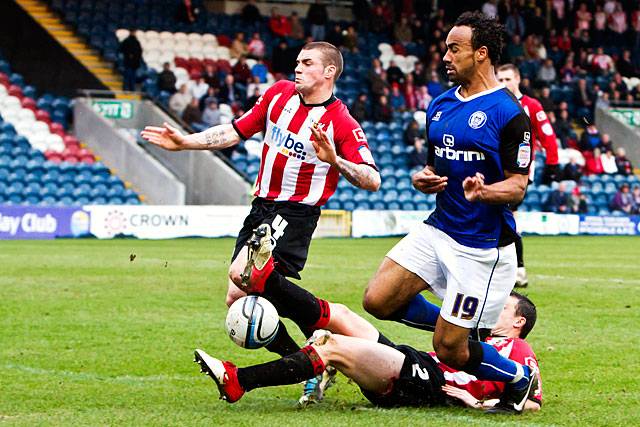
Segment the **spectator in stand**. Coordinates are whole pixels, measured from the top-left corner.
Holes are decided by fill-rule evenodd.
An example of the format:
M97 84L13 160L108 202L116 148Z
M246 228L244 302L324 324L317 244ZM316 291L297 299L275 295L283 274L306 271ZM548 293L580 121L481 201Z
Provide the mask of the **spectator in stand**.
M529 34L526 38L524 42L525 58L526 59L536 62L546 59L547 55L545 46L542 43L541 38L533 34Z
M413 41L418 44L421 49L425 49L428 39L429 41L430 35L428 29L423 23L423 21L419 19L412 19L411 29L412 31Z
M343 42L343 46L348 50L352 52L358 52L358 34L356 30L354 25L349 25L344 36Z
M202 113L199 107L199 99L194 97L188 105L184 110L181 117L184 122L191 126L194 123L198 123L202 122Z
M586 54L588 52L586 51L592 47L592 42L588 30L584 30L579 33L578 37L574 39L573 43L573 49L574 53L579 53L583 50Z
M567 20L566 15L567 17L566 4L566 0L551 0L552 12L553 22L555 27L561 27L565 26Z
M614 11L610 14L609 19L609 28L612 34L611 45L617 46L624 45L626 41L624 36L627 31L628 27L627 20L627 15L623 9L620 2L615 2Z
M538 99L544 111L548 114L554 110L555 104L550 94L550 89L547 85L541 88L541 94Z
M577 161L576 156L571 156L568 163L565 166L563 172L563 180L570 180L574 181L579 182L582 175L582 167Z
M313 40L318 41L323 41L325 38L326 27L328 22L328 15L326 7L324 4L320 3L320 0L316 0L315 3L310 5L307 14L307 22L310 26L310 30Z
M236 63L232 68L232 72L235 82L236 82L245 86L252 80L252 71L249 67L244 56L241 56Z
M611 204L611 209L615 211L619 211L623 212L627 214L631 214L633 209L633 197L630 192L629 183L623 183L618 191L615 195Z
M585 162L584 175L599 175L603 173L603 168L600 155L602 154L599 148L596 148L592 151L588 151L582 152L585 158Z
M598 146L599 149L600 147L601 152L606 152L604 151L611 150L613 153L613 145L609 134L607 133L602 133L600 137L600 142Z
M561 82L568 83L572 83L577 72L575 67L574 62L572 57L567 57L566 61L564 65L560 70L559 79Z
M248 50L248 56L255 59L263 59L265 55L266 47L264 41L262 40L259 32L255 32L247 46Z
M386 71L387 73L387 80L389 84L397 83L400 84L404 84L404 80L405 78L404 74L400 68L399 68L394 60L389 60L389 66Z
M550 85L556 81L557 76L555 68L551 59L545 59L537 74L538 82L546 85Z
M175 75L171 69L169 61L163 64L163 69L158 75L158 88L162 91L168 92L172 94L176 92L176 82L177 80Z
M305 37L305 33L304 28L296 11L292 11L289 18L290 25L291 31L290 37L295 40L302 41Z
M414 119L412 119L405 128L403 137L404 141L407 146L414 146L416 139L423 138L424 140L425 136L420 130L419 123Z
M199 10L193 5L191 0L182 0L179 1L175 16L176 20L187 24L193 24L196 20Z
M570 34L569 29L566 27L562 29L561 33L556 40L556 44L560 50L566 54L569 54L572 50L572 40Z
M413 74L406 74L406 80L404 88L402 91L405 99L406 109L412 111L416 110L417 106L417 96L416 98L417 89L414 85L413 78Z
M261 91L259 86L253 86L252 88L250 84L250 90L247 92L252 95L248 97L244 105L244 110L248 111L248 110L252 108L260 97L261 95Z
M592 19L593 18L591 12L587 8L587 3L581 3L578 10L575 15L576 30L580 31L589 30Z
M518 35L522 39L525 34L525 24L523 19L517 7L512 7L510 13L506 19L504 24L505 30L511 39L514 35Z
M235 37L231 44L229 51L231 58L239 58L245 56L249 53L248 46L244 39L245 37L244 33L238 32Z
M208 90L209 86L205 81L202 75L196 80L189 80L189 89L192 97L199 100L206 95Z
M284 78L293 72L295 66L292 62L291 53L291 49L287 45L286 41L281 40L276 47L273 48L271 63L273 73L277 75L276 79L278 80Z
M620 73L616 72L613 76L612 81L611 79L610 85L613 90L616 90L621 93L621 96L625 98L629 91L629 90Z
M590 123L586 127L580 139L579 147L581 151L588 151L592 150L601 145L601 137L599 132L595 125Z
M633 186L632 195L632 201L633 205L632 208L632 213L635 214L640 214L640 186L636 184L636 185Z
M545 210L550 212L561 213L569 213L570 209L569 204L569 196L566 190L566 184L561 181L558 185L557 189L551 192L545 204Z
M217 96L219 89L218 87L212 87L210 86L207 91L206 95L200 98L199 103L199 107L202 112L206 107L207 103L210 99L213 99L217 101Z
M414 150L409 153L409 168L420 167L425 167L427 163L427 150L425 147L425 139L421 138L417 138L414 143Z
M527 32L535 34L540 37L544 36L547 29L546 22L544 17L542 13L542 9L539 7L535 7L532 13L528 12L525 16L525 28L529 30Z
M261 22L262 18L259 10L255 4L255 0L248 0L246 4L243 7L241 11L241 20L244 25L250 27L260 22Z
M409 43L413 41L412 29L408 21L407 17L403 15L400 19L400 21L395 24L393 33L395 41L403 45L407 45Z
M497 0L488 0L483 4L481 9L483 14L488 17L496 19L498 18L498 13Z
M384 94L385 90L391 87L387 81L387 74L385 70L381 70L379 74L371 70L369 75L370 81L369 79L371 92L374 96L378 97Z
M607 24L607 15L604 11L602 5L598 4L595 11L594 16L592 35L592 39L595 45L601 45L606 42Z
M425 85L419 86L416 92L417 109L426 110L432 99L433 99L429 92L428 87Z
M291 28L289 20L283 15L279 14L278 10L275 6L271 11L271 16L269 20L269 28L274 35L280 37L289 37L291 33Z
M431 72L431 77L428 83L427 82L428 93L434 98L438 96L445 91L439 77L438 73L435 70Z
M360 93L351 108L350 112L356 121L361 123L361 122L369 120L370 116L368 102L368 98L366 93Z
M169 100L169 108L179 117L181 117L184 111L191 101L192 97L189 91L187 84L182 84L177 92L172 95Z
M267 81L268 70L262 59L258 59L251 69L251 73L252 77L253 78L257 77L259 79L259 83L266 83Z
M389 98L389 102L391 107L393 111L404 111L406 108L406 102L403 94L400 90L400 85L397 83L393 83L391 87L392 87L391 93Z
M245 98L242 88L236 83L233 74L228 74L225 78L224 82L220 88L219 95L219 102L231 105L242 102Z
M631 52L629 49L625 49L616 64L616 68L619 73L623 76L628 77L639 77L640 75L637 69L634 65L631 56Z
M635 9L631 14L631 19L630 24L631 30L630 39L630 45L637 51L640 47L640 5L637 5Z
M600 157L604 174L617 174L618 170L615 157L612 151L608 148Z
M217 70L215 65L211 63L206 63L204 71L202 76L205 82L211 88L219 88L220 82L218 75Z
M261 86L260 78L256 76L253 76L251 81L247 86L246 92L248 97L252 96L255 92L256 87L261 93Z
M623 175L628 176L633 174L633 167L629 159L627 158L625 149L622 147L618 147L616 151L616 165L619 173Z
M577 185L572 191L569 202L570 210L571 213L582 214L586 214L588 211L588 205L587 200L585 195L581 193Z
M221 112L219 111L217 102L214 100L208 100L207 106L202 114L202 122L208 127L215 126L221 124Z
M524 58L524 46L522 42L521 36L518 34L514 34L511 38L509 43L507 44L506 51L507 61L514 63L520 63Z
M126 91L136 91L136 73L142 62L142 48L140 43L136 36L136 29L131 29L128 36L121 42L119 49L123 56L124 76L123 89Z
M343 46L344 36L342 26L337 21L326 35L324 40L339 48Z
M559 115L555 123L552 124L558 138L561 142L563 148L569 148L569 140L572 136L574 132L568 110L564 109L565 110L560 110Z
M381 122L390 123L392 119L392 110L389 105L387 97L383 95L379 97L378 103L374 106L373 115L373 120Z
M419 61L415 63L414 71L411 73L413 77L413 82L415 86L422 86L427 85L428 79L425 68L423 63Z
M603 47L597 47L596 52L591 59L592 65L592 69L596 72L602 75L606 75L611 72L615 69L615 65L611 56L605 53Z
M595 102L595 98L594 94L589 91L586 84L586 80L584 78L580 78L577 82L577 86L575 96L575 104L579 109L583 109L584 111L580 111L579 114L584 114L587 112L591 113L593 110Z

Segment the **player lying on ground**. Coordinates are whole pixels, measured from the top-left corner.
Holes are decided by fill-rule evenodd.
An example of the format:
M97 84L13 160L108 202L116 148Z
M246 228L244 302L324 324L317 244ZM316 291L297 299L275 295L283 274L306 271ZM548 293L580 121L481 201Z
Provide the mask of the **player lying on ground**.
M350 115L346 106L333 95L335 84L343 69L343 58L337 47L325 42L312 42L303 46L296 60L295 82L281 80L272 85L248 112L231 123L215 126L202 132L184 136L176 129L166 124L162 127L147 126L141 133L143 138L153 144L171 151L190 150L219 150L233 146L259 132L264 132L261 161L252 208L238 235L230 267L226 302L229 306L248 291L258 291L275 305L281 317L292 319L308 337L315 329L326 327L328 302L314 298L304 301L304 305L289 303L290 299L280 298L279 306L272 301L282 294L295 293L298 288L287 277L299 279L307 258L310 243L320 215L320 208L335 193L340 174L356 187L375 192L380 188L380 177L363 131L357 121ZM255 229L265 223L269 229L276 263L269 264L251 285L254 289L247 289L252 265L248 264L252 248L246 245ZM284 324L280 323L278 334L267 348L284 356L300 348L288 334ZM298 299L309 296L303 293Z
M478 380L473 376L450 368L438 360L434 353L421 352L407 345L385 345L375 341L375 328L361 317L361 322L368 325L365 329L368 338L351 337L320 330L310 339L310 343L297 352L275 361L238 369L232 362L223 362L210 356L202 350L196 350L195 359L201 367L201 371L210 376L217 384L222 398L231 403L238 401L246 392L256 388L297 383L324 371L327 365L331 365L358 384L366 398L376 405L385 407L400 406L426 406L441 405L451 402L450 396L471 407L478 408L490 408L497 403L504 390L504 383ZM542 402L542 394L537 360L533 351L524 339L535 324L536 310L530 299L512 292L492 332L497 336L488 338L486 342L502 354L529 367L536 372L536 379L522 401L517 404L526 410L539 410Z

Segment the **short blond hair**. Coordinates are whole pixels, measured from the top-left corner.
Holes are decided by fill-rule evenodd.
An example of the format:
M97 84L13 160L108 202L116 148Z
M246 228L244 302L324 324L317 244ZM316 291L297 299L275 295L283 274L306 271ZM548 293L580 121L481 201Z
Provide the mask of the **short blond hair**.
M323 66L333 65L336 67L336 71L334 79L334 82L338 80L342 72L344 62L340 50L330 43L322 41L315 41L305 44L302 48L302 50L311 50L316 49L320 51L322 55Z
M497 68L497 72L506 71L512 71L516 77L520 77L520 73L518 67L517 67L513 64L509 63L501 65Z

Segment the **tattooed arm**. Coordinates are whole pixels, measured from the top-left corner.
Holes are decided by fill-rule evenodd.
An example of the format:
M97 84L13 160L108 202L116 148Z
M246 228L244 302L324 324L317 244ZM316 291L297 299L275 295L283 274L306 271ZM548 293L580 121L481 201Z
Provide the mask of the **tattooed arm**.
M188 135L183 135L175 128L166 123L161 127L147 126L141 133L141 137L153 144L170 151L193 150L219 150L229 147L238 143L241 139L231 124L225 124L216 126L208 129L202 132Z
M336 168L350 183L359 188L371 191L376 191L380 188L381 182L380 174L372 167L366 164L357 164L342 158L338 156L333 145L332 145L327 136L321 129L310 127L314 137L313 145L318 158Z
M380 188L381 182L381 178L379 172L372 167L366 164L357 164L336 156L336 163L332 165L337 168L340 173L352 184L356 187L371 191L376 191Z

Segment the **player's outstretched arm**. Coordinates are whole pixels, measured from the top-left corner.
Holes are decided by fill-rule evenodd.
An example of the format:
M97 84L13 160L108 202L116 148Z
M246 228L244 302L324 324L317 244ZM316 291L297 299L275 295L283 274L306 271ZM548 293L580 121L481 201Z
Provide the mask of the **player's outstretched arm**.
M336 168L350 183L359 188L371 191L376 191L380 188L381 182L380 174L372 167L366 164L357 164L347 160L337 155L336 151L325 132L315 127L310 127L315 140L312 143L318 159L327 163Z
M505 171L506 179L489 185L484 185L484 176L479 173L472 177L466 177L462 184L466 200L472 202L481 202L491 204L498 204L519 203L524 197L526 188L528 181L528 175L512 173Z
M219 150L229 147L238 143L241 139L231 124L218 125L201 132L187 135L183 135L179 130L165 122L162 127L148 126L141 132L142 138L155 145L170 151L195 150Z

